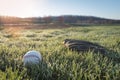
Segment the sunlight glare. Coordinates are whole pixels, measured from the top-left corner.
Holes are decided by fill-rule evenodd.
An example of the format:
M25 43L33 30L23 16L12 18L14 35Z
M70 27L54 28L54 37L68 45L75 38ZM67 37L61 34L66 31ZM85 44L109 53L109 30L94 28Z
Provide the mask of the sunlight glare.
M43 9L44 6L45 8L45 4L46 0L38 0L40 1L36 0L2 0L2 3L0 3L0 14L2 14L12 16L24 17L28 17L37 15L42 15L42 13L40 14L36 11L38 11Z

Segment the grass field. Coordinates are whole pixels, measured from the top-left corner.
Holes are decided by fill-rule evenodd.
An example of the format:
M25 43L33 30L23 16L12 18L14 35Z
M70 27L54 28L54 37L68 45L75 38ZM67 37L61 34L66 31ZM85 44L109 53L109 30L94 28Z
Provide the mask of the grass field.
M120 26L91 26L87 27L73 27L62 29L16 29L0 29L0 80L120 80ZM98 53L98 54L88 51L90 52L81 53L73 52L64 47L62 43L64 39L74 39L90 41L94 43L97 43L105 47L109 50L106 56L104 56ZM23 65L22 58L25 53L30 50L35 50L39 51L42 55L43 59L41 63L39 64L37 68L33 69L30 73Z

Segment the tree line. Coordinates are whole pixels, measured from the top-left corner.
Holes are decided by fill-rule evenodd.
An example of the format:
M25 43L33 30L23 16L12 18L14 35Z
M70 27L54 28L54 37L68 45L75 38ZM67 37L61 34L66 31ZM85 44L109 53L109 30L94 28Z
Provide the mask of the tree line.
M62 16L53 16L39 17L34 17L24 18L16 17L4 16L0 16L0 25L11 24L22 24L26 25L33 24L49 24L54 23L65 24L80 25L91 25L98 24L96 25L105 24L120 24L120 20L107 19L98 17L90 16L79 16L69 15L66 15Z

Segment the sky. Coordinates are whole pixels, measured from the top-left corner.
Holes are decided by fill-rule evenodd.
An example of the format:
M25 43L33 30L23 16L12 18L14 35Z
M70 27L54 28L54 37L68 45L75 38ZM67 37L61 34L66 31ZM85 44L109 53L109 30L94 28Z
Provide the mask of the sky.
M90 16L94 16L106 18L115 19L120 19L120 0L0 0L0 15L14 16L19 17L38 17L51 16L68 15L79 15Z

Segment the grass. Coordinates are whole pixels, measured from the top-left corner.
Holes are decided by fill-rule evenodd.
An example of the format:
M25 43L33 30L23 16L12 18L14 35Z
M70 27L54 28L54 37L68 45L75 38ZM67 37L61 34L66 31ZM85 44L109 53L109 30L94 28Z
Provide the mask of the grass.
M12 34L3 29L1 29L0 34L0 80L119 80L120 78L120 26L93 26L89 27L74 27L63 29L43 29L45 30L38 29L34 29L22 30L24 29L18 30L14 30L19 32L18 36L14 36L15 33L12 32ZM90 41L94 43L97 43L107 48L109 51L106 56L104 56L100 54L96 54L92 52L87 52L78 54L77 52L73 52L65 48L63 44L62 43L65 38L66 40L66 38ZM31 71L30 71L23 66L22 58L25 53L30 50L35 50L39 51L42 55L43 59L40 64L36 67L33 66Z

